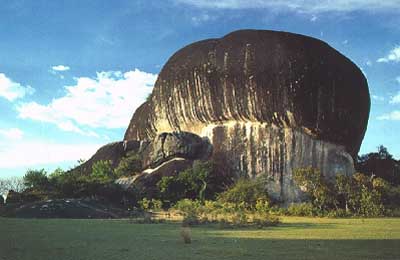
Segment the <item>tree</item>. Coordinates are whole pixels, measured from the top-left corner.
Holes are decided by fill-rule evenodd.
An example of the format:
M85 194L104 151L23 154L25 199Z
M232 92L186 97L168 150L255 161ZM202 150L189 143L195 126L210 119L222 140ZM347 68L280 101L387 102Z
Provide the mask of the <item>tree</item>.
M378 152L369 153L358 157L356 164L356 171L360 172L369 176L374 175L383 179L387 181L392 185L400 185L400 161L395 160L392 155L388 152L387 148L382 145L378 147Z
M300 189L310 196L312 204L320 210L326 210L333 207L337 207L337 203L332 186L332 185L325 180L322 175L320 171L311 167L305 168L295 169L293 174L293 178L296 183L300 186Z
M129 176L142 170L142 160L139 154L132 152L125 156L127 157L122 158L118 166L115 170L115 172L118 177L125 176Z
M164 176L157 184L157 186L160 190L161 196L165 201L174 202L184 198L205 200L205 198L209 198L214 196L212 188L214 187L209 184L212 177L213 169L212 163L210 162L194 161L193 166L181 172L176 176Z
M361 173L356 173L351 176L337 175L335 186L339 197L339 201L343 200L345 204L345 208L348 213L365 216L378 216L383 214L385 210L384 203L388 204L392 201L389 197L389 192L391 187L389 183L381 178L378 178L373 176L369 177Z
M9 177L11 178L4 179L0 179L0 197L1 195L6 196L8 192L8 191L12 190L16 192L22 192L25 188L24 182L22 178L18 177Z
M336 180L335 187L337 191L339 201L343 200L346 212L350 212L350 206L354 211L355 209L356 202L357 198L354 195L354 188L355 190L354 183L352 177L341 174L336 175Z
M224 192L219 195L218 198L221 202L226 202L233 203L238 205L243 203L247 208L251 208L256 206L257 202L262 201L269 203L269 199L268 194L263 183L259 180L254 180L246 178L240 178L234 185Z
M26 173L23 178L25 186L36 190L44 190L48 188L49 181L47 176L47 172L43 169L39 170L35 170L29 169Z
M6 196L6 194L7 194L9 190L9 186L6 179L0 179L0 196Z
M374 176L369 177L361 173L357 173L352 176L356 183L356 189L353 191L357 194L353 195L358 199L359 204L356 212L360 215L367 216L378 216L383 214L385 210L382 199L384 194L386 184L383 179L374 177Z
M11 178L4 179L0 179L0 199L6 199L8 195L9 191L14 191L18 193L19 193L25 190L26 187L25 187L23 179L19 177L9 177Z
M92 172L89 178L90 181L95 182L102 184L109 183L115 180L116 176L112 167L112 165L111 161L107 160L102 160L94 163L92 167Z

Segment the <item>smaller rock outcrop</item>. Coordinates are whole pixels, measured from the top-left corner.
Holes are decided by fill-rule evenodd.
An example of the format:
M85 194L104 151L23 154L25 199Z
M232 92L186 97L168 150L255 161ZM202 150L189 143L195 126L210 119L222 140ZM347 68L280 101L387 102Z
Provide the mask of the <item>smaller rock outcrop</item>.
M157 187L157 183L164 177L173 176L177 176L181 172L189 168L193 165L193 161L188 159L180 158L175 158L170 160L163 163L154 169L152 168L147 169L140 174L130 178L134 178L132 184L135 184L140 190L145 191L148 196L152 197L153 194L157 194L159 191Z
M161 133L151 142L147 146L143 151L142 155L143 159L143 167L144 169L156 167L165 162L173 158L183 158L191 160L198 159L206 159L212 154L212 146L207 139L202 138L195 134L187 132L173 132L171 133Z
M116 168L120 162L122 158L126 157L128 153L134 152L138 154L142 160L142 165L143 171L130 177L122 177L115 181L125 189L129 189L134 185L146 191L147 194L151 194L151 190L155 188L158 181L165 176L173 176L186 169L192 166L194 160L206 160L211 156L213 149L207 138L202 138L195 134L186 132L174 132L170 133L162 133L157 136L151 141L144 142L134 141L115 142L101 147L88 161L72 170L76 171L83 175L87 175L91 173L93 164L98 161L106 160L111 162L111 167Z
M59 199L43 201L29 202L25 202L14 205L6 205L2 211L0 211L0 216L4 217L27 218L53 218L76 219L101 219L122 218L126 218L130 216L131 212L110 203L104 201L87 198L83 199Z
M173 132L171 133L162 133L154 138L151 142L145 143L138 152L143 160L143 169L145 169L142 173L129 177L124 177L117 180L116 183L122 186L123 188L128 189L134 185L140 189L146 191L146 194L151 194L156 191L157 183L163 176L176 176L180 172L189 168L193 165L194 160L206 160L211 156L213 149L207 138L202 138L195 134L186 132Z
M138 152L144 143L137 141L123 141L121 142L116 142L105 145L102 147L87 161L73 169L73 171L77 171L82 175L89 175L92 171L92 167L95 162L100 161L110 161L113 168L116 168L123 157L124 157L130 152Z

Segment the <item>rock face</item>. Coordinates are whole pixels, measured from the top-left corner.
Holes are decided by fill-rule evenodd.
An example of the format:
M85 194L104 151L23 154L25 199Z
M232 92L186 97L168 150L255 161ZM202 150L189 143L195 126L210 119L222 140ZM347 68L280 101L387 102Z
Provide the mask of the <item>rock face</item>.
M178 157L169 160L163 163L155 168L151 168L147 169L140 174L132 177L130 177L132 183L136 184L137 188L145 190L147 195L151 197L159 192L157 185L158 181L160 181L162 177L177 176L180 172L185 170L189 168L193 165L193 162L194 161Z
M212 150L212 146L209 142L207 138L203 139L197 135L191 133L185 132L174 132L172 133L162 133L156 137L153 141L149 143L142 153L143 161L143 168L145 169L150 167L154 168L164 162L177 157L193 160L196 159L207 159L211 154Z
M116 168L123 157L127 155L127 153L132 151L137 153L141 148L143 146L143 142L133 140L131 141L115 142L103 146L87 161L72 170L79 172L83 175L89 175L92 171L92 167L95 162L103 160L111 161L111 167Z
M116 183L120 185L125 189L130 189L134 184L138 188L146 191L146 194L150 196L157 193L157 183L162 177L171 176L176 176L180 172L187 169L192 166L194 160L204 160L209 158L212 153L212 147L207 138L202 138L192 133L184 132L175 132L171 133L162 133L151 141L142 146L139 152L143 161L143 172L130 177L124 177L117 180Z
M294 184L292 178L292 169L308 166L319 168L325 176L330 177L338 173L352 174L354 170L353 159L358 153L367 125L370 106L370 100L367 82L359 68L347 58L322 41L305 36L283 32L252 30L244 30L231 33L219 39L210 39L194 43L180 50L171 57L160 73L150 99L137 109L125 134L124 140L151 140L163 132L169 133L177 131L191 132L208 139L213 146L213 153L224 154L228 161L236 170L237 174L246 174L252 177L266 173L270 178L269 189L272 196L285 202L298 201L300 197L300 191Z

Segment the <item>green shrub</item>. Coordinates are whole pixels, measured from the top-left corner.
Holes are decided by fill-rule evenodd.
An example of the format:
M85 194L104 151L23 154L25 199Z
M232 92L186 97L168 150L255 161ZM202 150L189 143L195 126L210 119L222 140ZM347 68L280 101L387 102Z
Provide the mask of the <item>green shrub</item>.
M258 201L259 203L258 207L261 207L261 204L263 204L263 207L270 204L270 200L267 193L265 189L265 185L257 180L253 180L245 178L241 178L230 188L226 191L222 193L218 196L218 201L232 203L237 205L241 205L248 209L255 208Z
M232 225L235 227L242 227L247 225L248 223L248 217L245 211L243 210L239 210L235 212L232 217Z
M146 198L144 198L138 202L140 208L145 211L151 211L156 210L154 211L161 210L163 205L161 200L153 199L150 200Z
M96 182L102 184L108 183L111 182L116 179L116 176L112 167L111 161L107 160L102 160L95 162L92 166L92 172L90 176L89 176L87 180L91 182Z
M29 169L26 173L23 178L24 184L26 187L37 190L45 190L47 189L49 185L49 181L47 176L47 172L43 169L39 170L35 170Z
M381 198L380 194L376 191L374 190L370 190L366 188L362 188L360 201L360 205L359 214L363 216L371 217L376 216L383 216L384 214L385 209L382 203L381 202Z
M200 201L194 201L185 199L178 202L174 207L174 209L179 211L183 216L183 221L184 225L189 225L211 223L217 223L220 228L230 228L239 227L256 226L260 228L275 225L279 223L279 217L255 210L249 210L244 207L241 207L236 204L227 202L223 203L219 201L205 201L203 205Z
M287 211L289 215L296 216L316 216L322 213L317 210L312 203L293 203L288 207Z
M261 228L267 227L274 226L278 225L280 222L279 218L277 216L273 216L268 214L263 214L259 215L256 215L253 219L253 223L256 227Z
M334 190L330 183L326 182L320 171L311 167L303 168L295 169L293 173L293 179L300 187L310 197L312 204L316 207L321 211L336 207L337 203Z
M199 201L195 201L187 199L184 199L179 201L175 204L174 209L178 210L183 216L183 223L186 225L194 225L199 223L199 216L201 204Z
M337 209L335 210L331 210L328 212L327 212L326 216L332 218L340 218L349 217L352 215L349 212L344 209Z
M137 153L132 152L128 153L126 157L122 158L119 164L115 170L115 174L119 177L126 176L130 176L133 174L140 172L142 169L142 160L139 154Z
M192 199L198 199L204 201L206 197L213 195L211 190L209 189L208 180L211 174L212 170L212 164L208 162L195 161L192 167L181 172L176 176L165 176L156 184L160 190L162 199L165 201L168 201L172 203L185 198Z
M269 212L271 208L271 204L270 200L266 200L265 198L258 198L255 205L255 210L259 213L265 213Z
M288 208L288 213L292 215L303 215L307 216L316 215L320 216L325 215L337 217L353 215L370 217L375 216L380 216L384 215L386 210L385 205L390 205L392 199L391 194L392 186L385 180L373 176L369 177L361 173L357 173L351 176L346 176L341 174L337 175L334 184L326 182L318 170L311 168L299 169L294 171L294 179L299 186L309 195L312 204L303 204L293 205Z
M388 189L387 182L379 178L374 179L365 175L360 173L355 173L352 178L354 187L351 195L355 201L353 208L353 214L369 217L378 216L384 215L385 209L383 203L383 199L386 195Z

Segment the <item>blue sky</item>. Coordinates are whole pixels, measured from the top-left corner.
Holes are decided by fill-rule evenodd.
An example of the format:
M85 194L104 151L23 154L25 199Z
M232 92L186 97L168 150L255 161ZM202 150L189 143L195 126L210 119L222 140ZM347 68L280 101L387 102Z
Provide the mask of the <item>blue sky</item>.
M384 144L395 157L400 158L400 27L400 0L319 0L283 0L277 1L245 0L168 0L160 1L58 0L12 1L0 0L0 112L0 177L21 175L29 168L44 168L51 170L58 166L68 169L80 158L86 159L105 143L121 140L133 112L145 99L150 92L161 67L173 53L188 44L201 39L219 37L238 29L260 29L281 30L308 35L324 40L356 63L364 72L368 79L372 101L370 119L366 136L360 153L375 151L378 145Z

